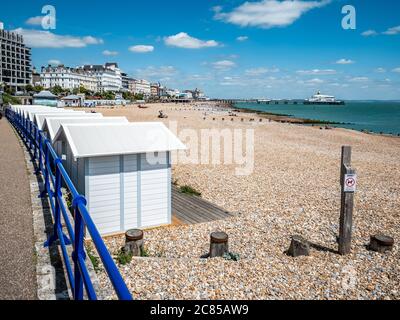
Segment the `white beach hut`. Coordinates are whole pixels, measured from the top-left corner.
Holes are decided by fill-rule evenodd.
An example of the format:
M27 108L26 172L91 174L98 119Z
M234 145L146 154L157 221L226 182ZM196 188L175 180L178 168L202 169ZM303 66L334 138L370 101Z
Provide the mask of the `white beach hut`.
M71 112L45 113L39 113L35 114L33 122L36 124L40 131L41 130L42 130L46 118L55 117L85 117L90 116L94 117L90 113L86 113L83 111L74 111L76 112ZM102 117L101 113L94 116L97 117Z
M62 160L64 166L68 172L72 172L71 168L75 163L72 158L67 161L66 152L64 152L64 158L63 155L63 150L62 152L63 144L59 141L55 142L54 140L57 133L63 124L66 125L74 125L81 124L79 125L100 124L128 124L129 122L126 117L98 117L100 116L92 117L87 116L85 117L54 117L50 117L46 118L44 125L42 130L45 135L51 142L55 151ZM102 115L100 114L92 114L95 115ZM65 143L64 146L65 149Z
M73 162L68 171L79 192L84 195L88 201L88 209L97 227L102 235L106 235L125 231L132 228L147 228L170 224L171 220L171 151L187 149L163 123L131 123L112 125L104 124L62 125L55 138L55 142L60 141L65 145L64 149L67 162Z
M43 132L50 141L53 142L56 135L59 130L63 124L66 125L100 124L112 124L119 123L128 124L129 122L126 117L104 117L99 112L95 114L87 114L89 115L93 115L93 117L88 116L80 117L69 117L69 115L59 115L52 117L46 118L42 129Z
M68 113L74 113L74 111L73 110L55 109L51 111L47 110L39 109L26 109L22 111L24 116L24 117L28 117L30 121L34 121L36 115L39 114L49 114Z

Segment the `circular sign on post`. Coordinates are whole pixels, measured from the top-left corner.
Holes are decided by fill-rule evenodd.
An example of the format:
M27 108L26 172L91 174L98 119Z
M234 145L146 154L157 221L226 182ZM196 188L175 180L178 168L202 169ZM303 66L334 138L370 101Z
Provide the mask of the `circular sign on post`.
M353 174L347 174L346 176L345 174L344 187L344 192L351 193L352 193L356 192L357 182L357 175Z

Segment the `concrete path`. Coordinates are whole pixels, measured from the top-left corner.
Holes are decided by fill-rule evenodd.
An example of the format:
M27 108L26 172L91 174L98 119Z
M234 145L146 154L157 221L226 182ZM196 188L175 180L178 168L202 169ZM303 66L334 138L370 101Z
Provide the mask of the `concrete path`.
M30 189L25 160L22 148L8 121L4 117L0 122L0 300L30 300L37 299L37 286L35 264L33 222Z

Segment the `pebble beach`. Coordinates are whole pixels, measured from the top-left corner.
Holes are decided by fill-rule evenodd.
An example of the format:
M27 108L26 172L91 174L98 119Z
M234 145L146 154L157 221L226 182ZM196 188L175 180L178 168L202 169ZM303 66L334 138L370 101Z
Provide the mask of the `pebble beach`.
M130 264L118 266L135 299L143 300L158 299L246 300L257 299L275 300L288 299L352 300L357 299L400 299L400 256L398 242L400 238L400 139L396 137L373 135L341 128L329 129L270 121L266 116L242 112L233 117L227 109L205 103L196 105L148 104L148 109L141 109L136 106L94 109L106 116L126 116L129 121L163 121L168 127L173 121L178 124L178 133L184 129L254 129L254 171L248 176L235 175L235 165L205 165L176 163L173 167L173 180L179 185L190 185L201 193L203 198L233 213L234 217L225 220L189 226L179 224L145 231L145 245L149 258L134 258ZM337 236L339 232L340 198L339 178L341 149L343 145L353 146L353 165L358 174L358 186L355 201L352 253L346 257L337 254ZM201 259L209 250L210 232L223 231L229 235L229 250L241 256L238 262L221 259ZM383 234L393 237L396 242L392 253L380 254L367 251L370 235ZM313 245L309 257L292 258L285 254L293 235L301 235ZM125 236L106 237L106 244L114 257L124 244ZM104 270L100 267L98 276L102 285L112 291ZM168 119L157 119L160 109L167 115Z

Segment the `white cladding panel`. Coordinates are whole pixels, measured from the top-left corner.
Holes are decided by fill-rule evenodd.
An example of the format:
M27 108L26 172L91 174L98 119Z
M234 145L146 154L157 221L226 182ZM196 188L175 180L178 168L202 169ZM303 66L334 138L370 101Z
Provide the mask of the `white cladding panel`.
M121 196L120 173L120 156L114 156L112 157L105 157L91 158L87 159L88 163L88 184L86 187L89 212L93 220L101 234L115 233L121 231Z
M141 154L141 176L140 180L141 210L141 223L142 227L151 227L170 223L169 218L169 168L167 154L166 152L160 152L156 158L153 154Z
M123 162L124 168L123 173L124 199L123 197L124 217L124 228L125 230L137 228L139 227L138 214L138 176L139 178L138 169L138 155L128 155L123 157Z
M120 232L135 228L147 228L170 223L170 167L168 153L161 152L156 159L152 154L115 156L87 158L85 194L88 201L88 208L95 224L102 235ZM85 159L78 159L78 170L80 161ZM78 178L76 183L82 182ZM157 164L157 160L162 161Z

